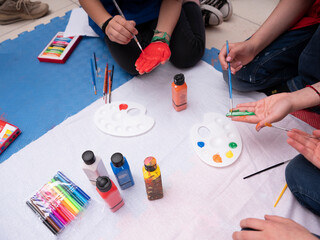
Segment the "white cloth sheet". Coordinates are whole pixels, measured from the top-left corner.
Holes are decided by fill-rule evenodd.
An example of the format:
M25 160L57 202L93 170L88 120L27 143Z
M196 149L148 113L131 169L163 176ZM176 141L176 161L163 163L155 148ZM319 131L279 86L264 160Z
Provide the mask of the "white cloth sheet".
M104 103L101 98L77 114L71 117L17 153L0 165L1 196L0 201L0 239L56 239L47 228L43 225L26 205L25 200L41 187L59 170L63 172L92 197L92 204L81 216L61 234L60 239L140 239L179 239L184 240L193 239L215 239L220 240L231 239L232 232L240 230L239 223L241 219L248 217L263 218L264 214L273 214L291 218L315 233L320 234L320 218L300 206L288 189L276 207L272 207L285 184L284 165L244 180L244 176L293 157L298 153L285 142L287 138L285 132L272 128L265 128L257 133L253 124L235 123L240 133L243 143L242 153L236 162L226 168L215 168L207 165L198 158L191 145L189 133L192 126L201 121L204 113L211 112L226 114L229 108L228 87L222 78L222 74L204 62L200 62L196 67L183 71L175 68L169 63L159 67L151 73L134 78L114 91L112 95L113 101L134 101L147 107L147 114L155 119L155 126L144 135L126 138L109 136L99 131L92 122L95 111ZM88 149L93 150L95 154L102 157L112 180L116 181L109 164L111 155L116 152L121 152L128 160L135 182L133 187L120 192L126 204L115 213L111 212L88 180L81 168L82 161L81 154ZM164 192L164 199L153 201L147 200L142 172L143 160L149 156L155 156L161 169ZM174 74L184 72L188 89L188 108L178 113L173 109L171 99L171 84ZM276 125L288 128L297 128L311 133L312 127L290 115ZM264 94L254 92L250 93L241 93L233 91L234 104L262 99Z

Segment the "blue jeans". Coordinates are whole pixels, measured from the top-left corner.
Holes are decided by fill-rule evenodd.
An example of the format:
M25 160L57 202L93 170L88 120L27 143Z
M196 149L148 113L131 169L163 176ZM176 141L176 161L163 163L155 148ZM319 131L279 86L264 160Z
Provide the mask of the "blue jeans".
M316 167L311 163L302 155L298 155L292 160L290 162L286 168L285 173L287 184L292 193L301 205L305 207L315 214L320 216L320 169ZM319 236L316 237L320 238Z
M288 31L283 34L258 54L250 63L245 66L234 75L232 75L232 87L237 90L242 91L250 91L261 90L279 85L286 82L290 91L295 91L303 88L307 85L312 85L320 80L320 29L319 24L299 29ZM228 82L228 76L227 71L223 71L224 80Z

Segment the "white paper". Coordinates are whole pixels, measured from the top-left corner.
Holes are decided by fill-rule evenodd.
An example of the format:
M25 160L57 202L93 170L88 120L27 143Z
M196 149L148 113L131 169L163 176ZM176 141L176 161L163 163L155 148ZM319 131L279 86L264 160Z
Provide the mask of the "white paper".
M64 37L77 36L77 35L81 36L98 37L99 37L89 25L88 14L85 12L83 8L77 8L72 10L67 26L64 32Z

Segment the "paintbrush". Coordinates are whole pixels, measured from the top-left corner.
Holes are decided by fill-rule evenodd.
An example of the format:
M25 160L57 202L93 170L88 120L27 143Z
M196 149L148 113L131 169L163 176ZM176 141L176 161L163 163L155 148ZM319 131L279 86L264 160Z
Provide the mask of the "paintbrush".
M103 94L103 99L105 102L106 104L106 97L108 89L108 62L106 65L104 79Z
M276 207L279 201L287 188L287 183L286 183L282 191L281 191L280 195L277 200L275 204L274 203L274 207Z
M265 126L271 127L281 130L288 132L292 130L291 129L287 129L282 127L275 126L269 123L265 123ZM317 139L319 140L320 138L313 135L307 135L309 136L305 136L303 137Z
M95 52L93 52L94 64L95 66L96 76L99 77L98 73L98 69L97 64Z
M91 72L92 76L92 80L94 88L95 96L97 93L96 88L96 84L94 70L94 64L92 58L90 58Z
M125 18L125 17L122 11L115 0L113 0L113 2L118 11L123 18ZM136 36L132 33L131 33L135 41L142 52L143 54L144 52Z
M109 98L109 103L111 103L111 99L112 87L114 72L114 65L112 65L111 75L110 79L110 83Z
M246 179L253 176L263 172L271 169L282 165L292 160L286 160L286 161L276 164L264 169L249 175L243 178L244 179Z
M229 110L232 114L233 105L232 90L231 74L230 64L228 61L228 74L229 90L230 106L230 110ZM226 41L226 45L227 57L229 53L229 48L228 41Z
M276 126L275 126L269 123L265 123L265 126L277 128L276 129L284 130L282 131L287 131L287 132L291 130L289 129L284 128Z

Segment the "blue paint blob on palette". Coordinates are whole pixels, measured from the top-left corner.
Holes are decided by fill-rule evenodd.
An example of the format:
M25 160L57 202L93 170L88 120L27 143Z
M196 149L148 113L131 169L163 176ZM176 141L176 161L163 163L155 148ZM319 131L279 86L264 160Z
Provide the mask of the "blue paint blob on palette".
M193 147L200 159L209 165L216 167L224 167L229 165L236 161L240 155L242 150L242 142L241 137L234 123L228 118L221 114L215 113L208 113L204 115L204 122L194 125L191 130L191 139Z

